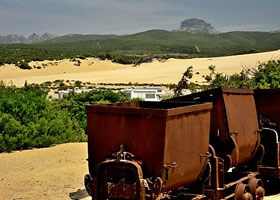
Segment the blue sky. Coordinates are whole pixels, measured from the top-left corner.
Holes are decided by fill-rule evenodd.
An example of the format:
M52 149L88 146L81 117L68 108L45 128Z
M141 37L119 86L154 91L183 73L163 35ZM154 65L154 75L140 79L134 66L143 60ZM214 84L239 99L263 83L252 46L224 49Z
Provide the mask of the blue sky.
M280 30L280 0L0 0L0 35L15 34L23 35L27 36L33 33L42 34L46 32L54 33L60 35L76 33L80 34L127 34L139 32L152 29L174 30L178 28L182 20L193 17L202 19L212 24L217 30L222 32L233 31L263 31Z

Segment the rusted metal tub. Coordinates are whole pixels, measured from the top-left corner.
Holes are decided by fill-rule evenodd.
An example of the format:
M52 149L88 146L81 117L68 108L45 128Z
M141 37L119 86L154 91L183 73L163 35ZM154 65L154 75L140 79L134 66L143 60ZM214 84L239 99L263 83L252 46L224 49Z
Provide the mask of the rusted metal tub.
M265 149L265 154L261 165L259 169L262 175L269 177L276 178L280 179L280 146L279 142L280 138L280 89L260 89L258 90L254 90L254 94L256 105L257 111L260 121L260 125L263 130L261 134L262 138L261 142Z
M125 103L101 105L90 105L86 107L88 123L88 161L90 174L94 183L95 199L102 199L100 192L97 188L96 184L105 182L98 180L103 178L98 177L100 173L107 174L101 168L109 163L118 162L123 164L133 162L137 169L139 177L138 185L142 188L141 184L144 179L150 182L162 182L163 189L160 191L166 191L190 184L198 180L205 169L208 161L208 152L210 125L210 112L212 107L211 103L192 105L185 103L153 102L135 102L131 103ZM136 157L128 156L128 160L124 155L124 149L123 149L112 157L112 153L116 152L120 149L120 145L124 145L126 151L125 155L132 153ZM112 187L108 188L107 182L107 195L117 196L116 191L108 192ZM134 198L133 194L129 194L125 197L118 193L118 197L129 198ZM115 187L122 187L120 189L129 186L120 186L120 182L114 181ZM136 189L135 193L139 196L143 189ZM104 181L110 181L108 178ZM121 174L124 172L117 171Z
M256 105L258 115L262 117L263 118L269 119L272 121L277 123L278 125L277 129L280 131L280 89L261 89L257 90L254 90L254 94Z
M255 156L260 144L260 137L256 110L254 98L253 94L253 90L220 88L215 89L193 94L170 99L168 101L184 102L185 101L208 102L213 102L213 107L211 115L211 124L210 143L215 149L218 156L224 158L225 162L225 169L239 165L251 160Z

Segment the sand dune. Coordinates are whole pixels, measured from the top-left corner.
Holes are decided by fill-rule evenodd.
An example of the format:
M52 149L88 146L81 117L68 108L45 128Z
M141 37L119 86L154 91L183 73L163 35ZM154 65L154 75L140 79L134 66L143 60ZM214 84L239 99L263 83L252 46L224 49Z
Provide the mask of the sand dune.
M30 200L45 199L48 200L57 200L70 199L69 194L83 188L83 177L88 171L86 158L87 158L87 143L70 143L54 146L56 147L28 150L18 151L11 153L0 153L0 200L7 200L19 199Z
M94 58L90 58L86 60L81 60L81 66L74 66L75 63L68 60L53 61L35 62L30 63L31 66L40 66L42 69L23 70L18 68L13 65L7 65L0 67L0 79L7 83L13 82L12 83L18 86L22 86L26 80L29 83L41 83L47 81L52 81L60 79L69 80L79 80L84 82L101 83L127 83L131 82L146 83L177 83L188 66L193 66L195 72L199 72L199 74L194 74L193 81L201 82L203 80L202 76L209 73L208 67L211 65L215 65L218 72L223 72L227 74L239 73L244 67L251 68L256 67L259 62L265 62L271 59L280 59L280 50L277 51L274 51L262 53L212 58L179 59L170 59L164 62L154 61L151 63L145 63L135 67L131 65L124 65L113 63L110 61L102 61ZM43 68L45 64L49 65Z

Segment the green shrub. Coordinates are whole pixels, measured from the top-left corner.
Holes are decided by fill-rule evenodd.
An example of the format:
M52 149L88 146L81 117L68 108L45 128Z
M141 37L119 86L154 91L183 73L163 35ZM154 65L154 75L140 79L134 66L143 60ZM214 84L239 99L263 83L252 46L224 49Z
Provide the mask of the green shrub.
M69 94L64 96L63 100L58 101L58 105L62 110L66 109L71 117L76 119L76 121L80 124L78 125L86 131L87 131L87 124L86 117L85 106L89 104L102 104L107 103L126 102L131 101L129 98L122 93L110 91L111 90L92 90L89 92L84 92L79 94L77 93L72 92Z
M215 66L209 66L210 73L204 77L204 83L206 84L201 85L191 82L191 76L186 76L192 73L192 68L188 68L188 69L184 74L182 78L177 85L169 85L168 87L174 91L175 95L181 95L182 89L188 89L193 92L212 89L219 87L236 88L259 89L280 88L280 60L271 60L265 63L260 63L256 68L243 70L239 73L236 73L232 75L227 75L223 73L216 72Z
M84 134L84 130L80 127L78 122L74 118L72 119L67 110L60 109L56 102L54 102L47 100L47 91L42 90L38 85L27 85L23 88L7 87L2 83L0 83L0 152L24 149L32 147L43 147L66 142L85 141L86 137Z
M48 91L43 90L39 85L28 85L27 82L23 88L17 88L13 86L9 87L5 86L3 82L0 82L0 152L8 152L14 150L18 150L36 147L46 147L54 144L58 144L68 142L75 142L86 141L87 139L85 134L87 130L87 125L85 107L88 104L119 102L130 101L130 99L121 93L104 90L92 90L92 91L79 94L73 92L66 96L61 100L48 100L47 97ZM57 83L62 82L57 79Z
M17 65L19 68L24 69L31 69L31 65L30 67L28 63L24 61L20 61Z

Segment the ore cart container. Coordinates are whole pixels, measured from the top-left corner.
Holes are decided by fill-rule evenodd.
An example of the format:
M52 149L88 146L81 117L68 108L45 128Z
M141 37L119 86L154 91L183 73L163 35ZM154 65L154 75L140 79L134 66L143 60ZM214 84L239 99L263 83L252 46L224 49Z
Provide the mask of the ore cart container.
M89 170L93 186L85 184L87 188L94 187L93 195L94 199L113 198L136 199L143 199L148 192L147 187L149 188L150 194L156 196L161 192L179 188L197 181L205 169L208 161L208 150L209 140L211 103L192 105L185 103L153 102L134 102L132 103L124 103L101 105L90 105L86 107L88 124L88 158ZM144 179L149 181L145 183Z
M170 99L167 101L172 101L181 102L186 101L209 102L213 102L213 107L211 115L211 123L210 144L214 146L218 156L224 158L225 162L225 170L242 164L253 159L259 147L260 141L260 137L255 103L253 94L253 90L241 89L218 88L216 89L210 90Z
M254 93L255 99L258 115L262 117L270 120L278 124L277 130L280 131L279 127L280 125L280 89L260 89L258 90L254 90Z
M260 121L260 125L263 129L261 133L261 143L264 147L265 153L262 164L259 168L261 174L265 176L280 179L280 146L279 142L280 134L280 89L260 89L254 91L254 94L256 103L257 111Z

